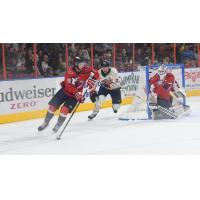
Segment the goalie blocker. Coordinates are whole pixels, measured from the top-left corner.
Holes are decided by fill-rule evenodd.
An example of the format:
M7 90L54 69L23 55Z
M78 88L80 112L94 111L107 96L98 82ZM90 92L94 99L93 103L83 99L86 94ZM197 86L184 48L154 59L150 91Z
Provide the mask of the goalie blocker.
M174 119L190 114L191 111L189 106L186 105L186 94L184 88L185 86L184 67L183 65L163 65L159 66L154 66L152 67L146 66L145 71L141 69L140 78L138 89L135 93L135 97L134 101L127 111L120 116L120 119L152 119L156 120L161 119ZM143 103L143 109L140 108ZM146 84L144 81L141 80L146 80Z

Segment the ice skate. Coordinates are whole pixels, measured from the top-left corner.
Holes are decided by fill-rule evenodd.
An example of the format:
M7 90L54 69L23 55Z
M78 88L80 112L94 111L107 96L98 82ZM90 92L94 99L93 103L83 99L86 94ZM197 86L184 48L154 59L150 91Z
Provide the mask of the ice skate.
M88 119L91 120L96 117L99 111L95 110L94 110L92 114L88 116Z
M113 108L113 112L116 113L119 111Z
M48 123L44 121L42 125L38 127L38 132L42 131L46 128L48 127L49 123Z
M57 133L61 126L61 124L57 123L52 130L52 134L56 134Z

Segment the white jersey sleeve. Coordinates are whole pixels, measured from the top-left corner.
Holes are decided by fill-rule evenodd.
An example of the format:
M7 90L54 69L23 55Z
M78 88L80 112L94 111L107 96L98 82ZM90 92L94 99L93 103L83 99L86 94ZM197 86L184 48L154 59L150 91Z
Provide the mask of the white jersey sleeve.
M101 81L107 79L105 80L110 80L112 82L111 87L113 89L119 88L120 86L121 81L121 77L120 77L118 72L116 68L112 67L109 67L109 71L108 74L103 73L102 69L99 70L100 78Z

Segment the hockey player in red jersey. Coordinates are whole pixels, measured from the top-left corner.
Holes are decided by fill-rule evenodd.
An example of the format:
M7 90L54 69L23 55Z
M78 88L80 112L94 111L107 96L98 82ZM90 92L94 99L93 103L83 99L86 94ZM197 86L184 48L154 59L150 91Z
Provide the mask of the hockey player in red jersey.
M49 108L42 125L38 127L38 131L41 131L45 129L54 115L55 111L60 108L60 112L57 123L56 124L53 129L53 133L56 133L60 127L61 127L67 116L74 109L78 102L83 103L85 99L82 92L83 92L83 86L86 84L90 91L93 91L95 88L95 82L92 80L93 79L98 80L99 79L99 75L98 71L89 66L87 66L87 62L84 58L76 57L75 59L75 63L73 68L69 67L67 70L65 74L65 78L63 82L61 82L61 88L49 102ZM87 79L91 77L92 79L89 79Z

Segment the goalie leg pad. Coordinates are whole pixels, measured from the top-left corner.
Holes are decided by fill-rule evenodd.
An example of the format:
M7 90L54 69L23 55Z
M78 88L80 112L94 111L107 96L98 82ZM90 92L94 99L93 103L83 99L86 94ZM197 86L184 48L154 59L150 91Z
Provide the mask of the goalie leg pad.
M153 112L153 118L154 120L167 119L176 119L177 117L177 115L172 111L171 110L158 105L158 109L154 109Z

